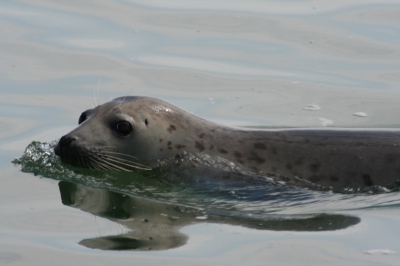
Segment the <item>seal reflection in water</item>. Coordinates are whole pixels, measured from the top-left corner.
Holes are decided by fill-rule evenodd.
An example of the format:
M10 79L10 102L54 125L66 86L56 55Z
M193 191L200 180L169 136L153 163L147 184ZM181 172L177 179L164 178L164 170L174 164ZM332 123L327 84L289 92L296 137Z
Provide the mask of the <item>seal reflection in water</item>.
M246 170L267 176L276 176L306 180L318 185L340 188L345 187L360 187L390 184L400 179L400 130L353 130L347 129L339 130L315 129L265 130L261 131L236 129L216 124L197 117L159 99L148 97L120 97L82 113L79 119L79 127L62 137L54 149L56 154L64 161L74 165L100 170L128 170L139 169L150 170L157 167L160 160L171 158L182 159L185 153L204 155L223 158Z
M273 214L267 215L263 218L248 217L223 216L215 214L208 214L202 210L190 207L168 204L139 197L101 189L96 189L73 183L60 181L59 188L63 204L105 218L122 225L130 230L117 235L102 236L94 238L81 240L79 244L92 248L107 250L164 250L179 247L186 244L188 237L179 230L186 226L201 223L213 223L235 225L261 230L288 231L331 231L344 229L359 223L361 218L346 215L334 214L275 215ZM206 220L198 219L206 215Z

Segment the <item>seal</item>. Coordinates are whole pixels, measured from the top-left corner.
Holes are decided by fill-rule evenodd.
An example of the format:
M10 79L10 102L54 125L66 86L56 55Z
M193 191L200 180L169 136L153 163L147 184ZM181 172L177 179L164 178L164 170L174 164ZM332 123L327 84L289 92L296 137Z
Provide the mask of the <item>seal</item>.
M135 169L150 170L158 166L157 163L166 158L182 158L185 153L202 154L224 158L244 169L267 176L278 176L306 180L318 185L340 188L349 187L360 187L390 184L400 179L400 130L307 129L257 130L238 129L224 126L202 119L159 99L148 97L135 97L121 97L88 110L81 114L78 127L60 139L54 149L56 154L65 162L82 167L100 170L113 169L127 171Z

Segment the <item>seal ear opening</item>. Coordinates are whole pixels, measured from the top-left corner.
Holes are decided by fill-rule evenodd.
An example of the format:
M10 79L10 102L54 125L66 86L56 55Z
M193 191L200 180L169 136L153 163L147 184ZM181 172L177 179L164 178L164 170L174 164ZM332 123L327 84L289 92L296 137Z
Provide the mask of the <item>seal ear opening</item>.
M79 118L78 123L79 125L85 121L87 120L87 112L86 111L82 113Z
M84 122L89 118L90 118L91 114L93 113L93 109L89 109L83 112L82 113L79 118L78 123L79 125Z

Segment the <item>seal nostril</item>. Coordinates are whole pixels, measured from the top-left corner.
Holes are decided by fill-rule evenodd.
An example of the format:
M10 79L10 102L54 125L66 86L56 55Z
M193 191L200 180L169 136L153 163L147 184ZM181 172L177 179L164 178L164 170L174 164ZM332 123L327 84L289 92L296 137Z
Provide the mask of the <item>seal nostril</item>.
M69 146L71 142L75 141L78 139L75 137L71 137L66 135L66 136L61 137L60 142L59 140L59 145L62 147L67 147Z
M68 138L66 141L66 146L68 147L72 141L76 141L76 138Z
M78 140L79 138L66 135L64 137L63 135L54 148L54 153L62 158L67 157L68 157L71 152L75 147L71 144L74 142Z
M65 156L67 152L70 147L71 143L77 140L77 138L66 135L62 137L61 138L57 144L54 148L55 154L59 156Z

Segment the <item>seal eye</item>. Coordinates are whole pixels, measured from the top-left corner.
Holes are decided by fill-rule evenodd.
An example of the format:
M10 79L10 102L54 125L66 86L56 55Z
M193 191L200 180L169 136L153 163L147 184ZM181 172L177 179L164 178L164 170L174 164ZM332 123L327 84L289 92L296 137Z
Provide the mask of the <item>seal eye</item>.
M80 115L78 122L79 125L85 121L87 120L87 114L88 113L84 112Z
M133 131L132 126L129 122L125 121L120 121L122 122L118 122L115 126L116 131L119 135L123 136L127 136L128 135Z

